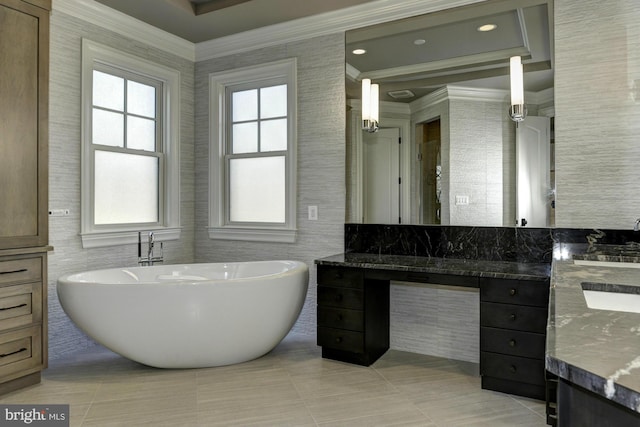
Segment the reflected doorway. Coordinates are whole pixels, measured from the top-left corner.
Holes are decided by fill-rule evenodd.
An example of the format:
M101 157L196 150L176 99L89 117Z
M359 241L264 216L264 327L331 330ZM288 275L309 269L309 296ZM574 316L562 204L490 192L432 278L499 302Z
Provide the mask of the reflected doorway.
M421 196L420 219L422 224L441 224L441 204L442 182L441 147L441 127L440 118L425 123L421 123L416 126L416 138L418 145L418 158L420 166L420 174Z

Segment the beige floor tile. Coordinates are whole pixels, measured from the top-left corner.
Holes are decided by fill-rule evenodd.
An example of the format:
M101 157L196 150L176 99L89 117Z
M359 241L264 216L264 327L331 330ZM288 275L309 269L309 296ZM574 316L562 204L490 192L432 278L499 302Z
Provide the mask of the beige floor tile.
M0 397L0 403L70 403L72 427L145 426L197 427L220 426L418 426L427 427L468 426L479 427L488 426L531 427L544 426L544 402L482 390L476 365L427 356L391 350L371 367L366 367L323 359L313 337L291 334L273 351L261 358L241 364L204 369L166 370L151 368L123 358L99 346L83 350L62 360L53 361L43 375L43 383Z
M366 417L377 417L396 412L414 411L416 409L414 405L398 393L378 393L375 389L368 392L361 392L353 394L329 396L311 399L306 401L307 406L318 424L344 421Z
M318 424L322 427L342 427L346 426L353 427L439 427L427 417L417 409L413 409L393 412L358 418L353 418Z
M240 399L233 404L226 402L203 402L198 404L198 420L200 426L257 426L261 425L268 426L317 426L310 412L301 401L289 402L285 400L278 403L266 403L249 399Z
M370 369L366 370L358 370L360 369L335 373L328 373L296 375L292 376L292 381L304 399L312 399L327 396L367 392L375 389L377 393L393 393L396 391L393 386L374 370Z

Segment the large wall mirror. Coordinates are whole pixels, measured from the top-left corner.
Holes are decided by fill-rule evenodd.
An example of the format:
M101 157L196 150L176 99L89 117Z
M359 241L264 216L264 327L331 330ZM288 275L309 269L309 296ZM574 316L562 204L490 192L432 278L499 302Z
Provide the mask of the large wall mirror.
M554 93L553 84L553 0L495 0L353 30L346 32L347 156L347 223L399 223L489 226L553 226L555 189L553 151ZM510 93L509 59L514 56L521 56L524 72L524 97L528 112L524 121L517 123L509 119ZM361 82L364 78L379 86L379 128L375 133L362 129Z

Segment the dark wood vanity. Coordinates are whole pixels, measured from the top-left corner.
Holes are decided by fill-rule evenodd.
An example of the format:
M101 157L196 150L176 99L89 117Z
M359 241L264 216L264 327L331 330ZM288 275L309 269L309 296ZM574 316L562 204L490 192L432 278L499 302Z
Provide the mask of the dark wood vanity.
M480 288L480 368L483 388L544 400L545 396L545 366L544 357L549 286L549 264L524 264L486 261L420 259L413 257L376 256L361 254L346 254L317 261L318 304L317 309L317 342L322 348L322 357L367 366L374 362L389 349L389 285L393 281ZM508 273L510 267L516 270ZM378 263L371 261L377 257Z

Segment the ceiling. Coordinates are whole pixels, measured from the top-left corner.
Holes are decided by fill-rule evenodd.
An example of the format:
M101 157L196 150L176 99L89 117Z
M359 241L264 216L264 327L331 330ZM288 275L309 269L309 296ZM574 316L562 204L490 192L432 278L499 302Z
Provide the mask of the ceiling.
M371 2L376 0L95 0L98 2L191 42L198 43L258 28Z
M550 32L552 17L552 0L495 0L353 30L346 32L346 55L348 82L347 86L348 98L359 98L359 81L363 78L371 78L373 82L380 84L380 99L399 102L409 102L447 85L454 85L478 88L509 90L509 57L521 55L524 67L524 83L526 92L539 92L553 87L553 38ZM389 92L402 92L408 90L412 91L415 97L393 98L388 96ZM482 33L477 29L483 24L496 24L496 29ZM359 55L353 53L353 49L364 49L367 53Z

